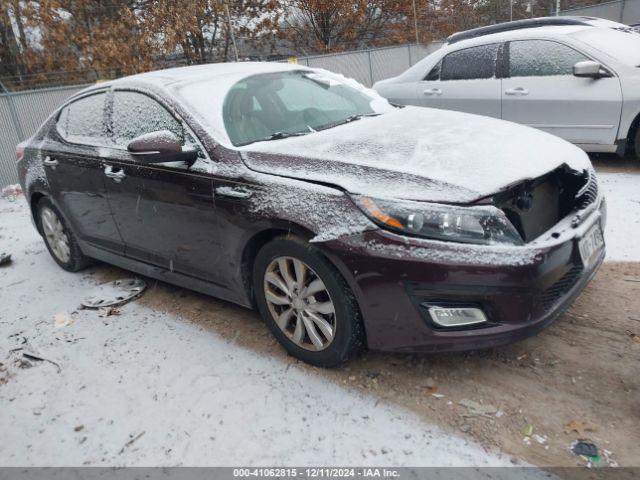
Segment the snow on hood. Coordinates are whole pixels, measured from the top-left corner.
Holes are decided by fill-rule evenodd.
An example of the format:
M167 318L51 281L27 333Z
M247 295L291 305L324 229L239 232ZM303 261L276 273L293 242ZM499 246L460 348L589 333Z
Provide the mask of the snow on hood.
M377 117L367 117L351 123L304 136L251 144L241 148L242 156L248 167L256 171L336 185L352 193L381 197L452 203L468 203L488 196L524 180L536 178L564 164L579 172L592 168L588 157L582 150L559 138L535 129L496 119L452 111L414 107L404 107Z

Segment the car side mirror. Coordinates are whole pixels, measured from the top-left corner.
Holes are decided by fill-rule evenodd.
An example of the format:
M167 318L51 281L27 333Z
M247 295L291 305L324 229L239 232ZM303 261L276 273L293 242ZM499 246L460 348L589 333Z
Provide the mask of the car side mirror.
M591 78L596 79L604 77L609 77L612 75L598 62L593 61L587 60L589 61L583 61L576 63L573 67L573 75L577 77L586 78Z
M179 137L169 130L161 130L152 132L138 136L128 143L127 148L130 154L136 157L139 162L151 164L157 163L174 162L180 161L191 164L195 162L198 156L197 150L182 146Z

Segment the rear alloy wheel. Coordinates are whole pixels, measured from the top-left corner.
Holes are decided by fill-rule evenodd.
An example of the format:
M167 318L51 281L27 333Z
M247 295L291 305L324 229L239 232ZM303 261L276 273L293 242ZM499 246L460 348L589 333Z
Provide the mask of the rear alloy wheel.
M69 239L59 218L54 211L47 207L43 207L40 212L42 228L45 239L51 250L54 256L59 262L66 263L70 262L70 254Z
M274 335L290 354L310 364L323 367L333 367L349 359L364 347L364 333L360 316L354 297L345 281L332 264L314 247L297 238L283 237L274 240L262 248L258 254L254 266L254 286L259 310Z
M37 211L37 221L49 252L53 258L63 269L74 272L85 268L90 262L88 258L83 255L71 230L69 229L56 208L47 198L42 198L38 204Z

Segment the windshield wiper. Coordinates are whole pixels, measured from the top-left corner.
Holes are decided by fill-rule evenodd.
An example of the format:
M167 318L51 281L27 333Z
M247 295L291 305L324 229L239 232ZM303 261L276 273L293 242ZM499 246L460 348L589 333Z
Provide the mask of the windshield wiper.
M355 114L350 116L345 119L345 123L349 123L353 121L358 120L364 117L372 117L381 115L381 113L377 113L373 112L375 113L361 114Z
M311 133L311 131L307 132L295 132L293 133L280 131L274 133L267 137L258 141L265 141L276 140L297 136L302 136Z
M324 130L349 123L359 120L364 117L373 117L381 115L383 113L377 113L373 113L361 114L357 114L351 115L340 121L332 123L322 126L316 128L316 130Z

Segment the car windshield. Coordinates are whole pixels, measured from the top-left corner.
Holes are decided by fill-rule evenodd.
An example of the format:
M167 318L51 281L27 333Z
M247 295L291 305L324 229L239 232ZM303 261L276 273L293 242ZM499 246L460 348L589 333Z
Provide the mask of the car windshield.
M580 31L574 34L576 38L590 46L608 55L629 66L636 67L640 66L640 34L635 32L631 29L620 30L615 29L591 28Z
M377 115L383 112L388 104L384 101L382 107L376 105L378 99L322 73L307 71L294 71L259 74L249 77L237 83L229 90L224 101L223 110L224 125L231 142L237 147L260 141L277 140L291 136L303 135L357 120L365 116Z

